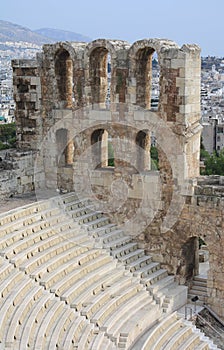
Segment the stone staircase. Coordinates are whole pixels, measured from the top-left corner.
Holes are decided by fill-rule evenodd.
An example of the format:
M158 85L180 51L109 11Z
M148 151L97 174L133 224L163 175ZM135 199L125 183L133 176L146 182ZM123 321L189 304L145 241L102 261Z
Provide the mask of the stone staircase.
M145 349L151 349L152 345L160 344L160 338L166 343L171 330L175 330L172 349L180 349L185 342L195 345L195 350L206 349L218 349L204 337L200 331L197 336L191 335L195 328L189 322L185 336L181 334L183 320L178 320L173 315L167 324L170 331L163 327L163 320L172 315L175 308L186 301L186 288L177 285L174 280L159 264L154 262L152 256L145 255L132 238L127 236L100 213L93 210L89 200L78 200L74 194L69 194L40 202L0 215L0 293L1 297L0 312L0 349L9 350L25 349L50 350L72 350L131 349L138 338L146 342ZM155 326L158 339L150 336Z
M166 270L161 268L159 263L153 261L153 257L145 254L144 249L140 249L137 242L130 236L127 235L114 224L111 223L109 219L99 212L95 212L88 199L80 201L79 202L75 196L69 195L62 200L64 201L58 203L68 214L71 217L80 224L82 228L87 229L89 235L94 239L96 246L107 250L112 257L116 259L139 281L160 306L163 312L168 313L176 310L186 303L187 297L187 288L176 283L173 276L169 276Z
M132 346L132 350L162 350L160 349L169 350L188 350L190 349L195 350L199 350L218 349L218 347L207 337L194 326L193 326L191 322L187 321L182 318L175 312L174 312L161 320L149 330Z
M190 302L192 298L196 296L198 297L197 304L200 305L204 305L202 304L206 303L207 295L207 279L203 277L198 276L194 276L194 277L192 281L192 285L188 292L188 299Z

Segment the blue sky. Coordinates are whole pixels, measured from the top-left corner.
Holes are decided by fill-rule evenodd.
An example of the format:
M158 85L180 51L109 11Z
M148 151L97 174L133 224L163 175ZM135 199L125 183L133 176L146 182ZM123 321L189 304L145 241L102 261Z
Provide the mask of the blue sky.
M109 1L103 0L39 0L35 1L31 0L2 0L0 7L0 19L8 21L25 26L31 29L36 29L47 27L68 30L86 35L94 39L99 38L107 38L128 40L131 43L136 40L144 38L167 38L175 41L181 46L185 43L197 43L202 49L202 56L211 55L224 56L224 0L122 0L113 0Z

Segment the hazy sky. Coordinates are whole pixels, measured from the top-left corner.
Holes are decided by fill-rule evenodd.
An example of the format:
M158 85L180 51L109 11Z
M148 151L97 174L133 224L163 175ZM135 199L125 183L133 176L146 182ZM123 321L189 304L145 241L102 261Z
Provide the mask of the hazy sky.
M94 39L99 38L107 38L128 40L131 43L136 40L146 38L167 38L175 41L181 46L185 43L197 43L202 49L202 55L211 55L224 56L224 0L122 0L59 0L1 0L0 11L0 19L22 25L31 29L36 29L47 27L68 30L86 35Z

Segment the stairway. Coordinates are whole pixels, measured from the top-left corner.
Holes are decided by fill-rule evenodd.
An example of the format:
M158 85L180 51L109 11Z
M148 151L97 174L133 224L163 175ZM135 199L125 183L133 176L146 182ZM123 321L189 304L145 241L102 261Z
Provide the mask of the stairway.
M203 277L198 276L194 276L192 283L192 285L188 292L188 299L190 302L192 298L196 296L198 297L197 305L204 305L202 304L206 303L207 295L207 279Z
M145 350L160 349L164 344L169 350L177 349L214 350L218 348L199 331L195 331L191 323L185 324L185 321L172 311L176 309L179 303L186 303L186 287L177 285L174 280L174 276L169 276L166 271L139 247L132 237L126 235L114 225L101 213L93 210L89 200L79 200L73 193L24 207L0 216L0 264L1 280L0 287L1 301L0 348L5 350L30 348L42 350L51 349L105 350L128 349L139 349L138 339L143 339L141 345Z
M169 276L166 270L161 268L160 264L154 261L152 256L145 254L144 249L140 249L137 242L133 240L133 237L127 235L100 212L94 211L93 207L88 199L77 200L75 194L70 194L61 197L61 201L56 200L57 204L74 220L79 223L83 229L87 230L89 236L93 238L95 242L95 247L104 249L115 259L130 272L149 293L160 307L164 313L169 313L176 310L185 304L187 300L187 288L176 283L173 276Z
M190 350L188 349L197 350L217 350L219 349L215 344L190 322L185 320L179 316L175 311L161 320L139 338L131 348L131 350L173 350Z

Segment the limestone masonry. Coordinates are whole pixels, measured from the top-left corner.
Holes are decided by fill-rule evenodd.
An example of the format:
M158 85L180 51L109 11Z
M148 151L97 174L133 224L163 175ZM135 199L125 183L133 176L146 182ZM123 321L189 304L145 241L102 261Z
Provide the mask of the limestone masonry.
M202 238L207 245L209 254L208 293L207 304L224 320L224 256L223 251L224 237L223 230L224 190L222 177L213 177L203 178L199 176L200 138L201 134L200 117L200 48L195 45L184 45L180 48L173 41L162 39L146 39L137 41L131 45L124 41L99 39L89 43L62 42L51 45L44 45L42 53L34 60L16 60L12 61L13 73L14 97L16 104L17 150L8 154L2 165L0 195L2 197L17 193L24 193L35 190L37 194L47 190L75 191L78 196L88 196L94 199L97 209L105 213L126 231L137 238L143 248L148 252L182 284L191 285L192 278L198 273L198 237ZM152 75L152 57L156 52L160 69L159 82L159 97L158 108L153 106ZM159 156L159 168L155 170L150 159L150 148L154 138ZM113 157L108 153L112 149ZM10 162L11 169L6 168Z

